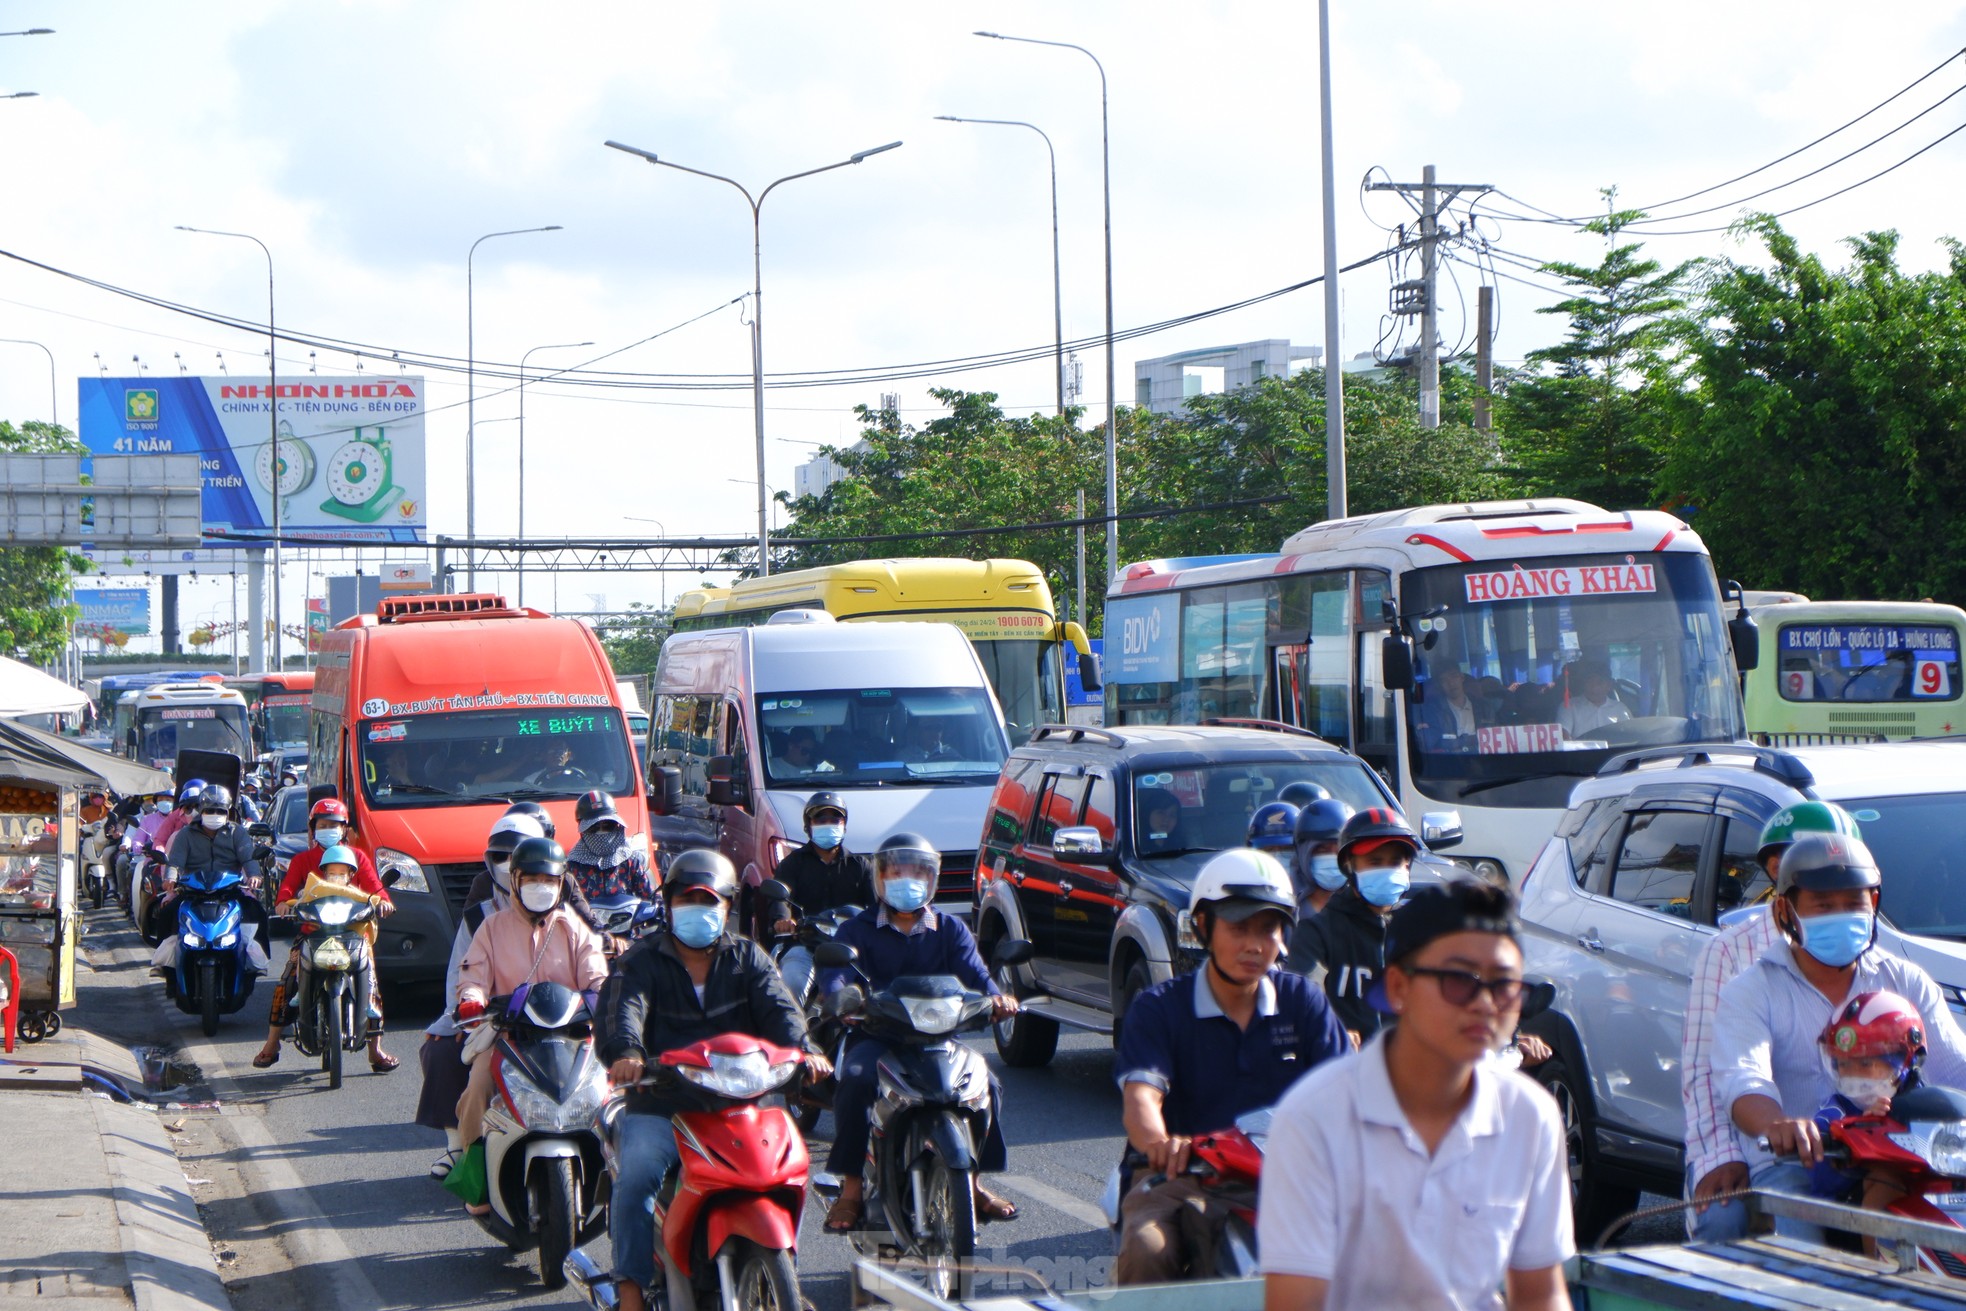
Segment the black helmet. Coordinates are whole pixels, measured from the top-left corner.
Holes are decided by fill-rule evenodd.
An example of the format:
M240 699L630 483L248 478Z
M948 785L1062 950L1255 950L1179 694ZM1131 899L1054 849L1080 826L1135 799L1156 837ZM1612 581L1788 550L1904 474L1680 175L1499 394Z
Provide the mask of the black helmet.
M1321 786L1307 781L1297 781L1286 785L1279 791L1276 800L1302 808L1314 802L1330 799L1330 792Z
M1860 840L1839 834L1799 833L1782 854L1775 889L1779 896L1798 890L1826 892L1856 889L1878 889L1881 884L1880 871L1868 847Z
M815 812L828 810L837 811L844 820L848 815L847 806L837 792L826 790L814 792L807 800L803 808L802 817L806 828L810 830Z
M904 831L891 834L881 841L873 856L876 877L884 877L894 870L911 867L925 870L932 889L940 871L940 855L932 843L920 834Z
M708 888L727 902L737 895L737 875L731 861L718 851L708 848L694 848L680 853L670 863L663 879L663 890L666 897L672 897L679 892L693 888Z
M1344 802L1327 797L1304 805L1298 813L1293 837L1296 844L1331 842L1339 841L1344 828L1354 815L1352 808Z
M233 800L230 790L221 784L207 783L197 797L198 808L201 813L224 812L229 811Z
M1351 857L1356 847L1367 844L1369 850L1388 840L1404 842L1415 856L1421 849L1420 839L1400 814L1391 808L1374 806L1355 813L1345 822L1339 836L1338 856L1342 866L1349 869Z
M575 818L578 832L584 835L590 828L602 823L623 824L610 796L603 791L593 790L582 795L576 803Z
M565 854L558 844L549 837L526 837L513 848L510 864L511 877L516 878L522 875L563 875L565 866Z
M538 822L545 836L549 839L556 838L556 829L553 819L545 807L534 801L519 801L509 806L505 814L522 814L531 816Z

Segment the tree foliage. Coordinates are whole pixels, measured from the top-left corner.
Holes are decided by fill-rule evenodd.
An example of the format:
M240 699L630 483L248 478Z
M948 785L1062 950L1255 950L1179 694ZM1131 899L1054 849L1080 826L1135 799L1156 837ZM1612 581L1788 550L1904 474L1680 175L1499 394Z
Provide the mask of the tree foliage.
M58 658L69 640L69 626L80 612L70 599L71 579L89 567L86 558L58 547L0 547L0 651L30 663L46 663ZM43 421L28 421L18 425L0 419L0 451L27 453L60 453L84 449L68 429Z
M668 611L640 602L631 602L627 615L596 628L611 664L618 675L646 674L652 676L656 670L662 645L670 629L670 615Z

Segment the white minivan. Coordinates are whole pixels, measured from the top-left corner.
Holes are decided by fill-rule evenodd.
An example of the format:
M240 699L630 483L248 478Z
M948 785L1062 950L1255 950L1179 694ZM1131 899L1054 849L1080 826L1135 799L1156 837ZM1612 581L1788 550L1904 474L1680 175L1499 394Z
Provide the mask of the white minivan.
M894 831L918 832L936 846L943 858L938 905L966 914L974 880L977 836L1009 743L1001 711L969 639L947 623L839 624L823 611L780 611L757 626L678 634L665 641L656 673L647 753L654 837L666 852L711 845L728 855L749 887L773 876L778 861L805 841L802 813L806 798L819 789L839 793L849 809L847 850L869 854Z

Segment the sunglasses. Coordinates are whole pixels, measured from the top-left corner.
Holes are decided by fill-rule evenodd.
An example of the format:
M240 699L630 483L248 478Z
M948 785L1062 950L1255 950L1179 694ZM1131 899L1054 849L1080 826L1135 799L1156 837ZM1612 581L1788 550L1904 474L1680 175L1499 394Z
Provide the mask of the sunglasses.
M1526 982L1521 977L1509 976L1487 979L1468 971L1425 967L1404 967L1406 974L1436 978L1442 997L1451 1005L1465 1007L1473 1004L1478 994L1485 991L1490 995L1499 1009L1508 1009L1521 1001Z

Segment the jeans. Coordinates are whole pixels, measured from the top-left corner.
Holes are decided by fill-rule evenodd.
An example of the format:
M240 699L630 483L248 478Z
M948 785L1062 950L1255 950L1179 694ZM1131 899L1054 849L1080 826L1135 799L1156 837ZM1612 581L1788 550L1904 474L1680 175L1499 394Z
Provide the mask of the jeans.
M1751 1168L1750 1181L1754 1188L1810 1198L1810 1169L1794 1161L1768 1161ZM1825 1238L1823 1226L1778 1216L1775 1220L1775 1231L1780 1236L1821 1244Z
M654 1201L663 1179L681 1158L670 1118L652 1114L630 1113L620 1117L616 1155L617 1167L609 1213L609 1228L616 1279L632 1280L645 1291L658 1285L655 1252Z
M837 1071L833 1107L835 1138L827 1160L827 1171L842 1177L859 1177L862 1173L872 1129L872 1111L877 1092L877 1064L891 1049L878 1039L859 1037L850 1041ZM990 1079L990 1121L984 1142L977 1145L977 1165L981 1171L1001 1171L1007 1166L1007 1149L1002 1132L1001 1088L993 1074Z
M787 950L779 964L781 976L793 998L802 1008L807 1004L814 973L814 964L811 951L803 945L794 945Z
M1747 1212L1746 1199L1736 1199L1709 1205L1703 1213L1698 1213L1688 1206L1686 1214L1689 1237L1696 1242L1723 1242L1744 1238L1747 1232ZM1690 1199L1698 1181L1692 1178L1689 1168L1684 1187L1684 1196Z

